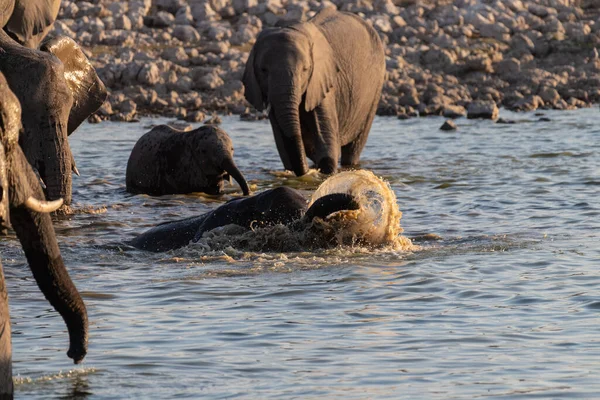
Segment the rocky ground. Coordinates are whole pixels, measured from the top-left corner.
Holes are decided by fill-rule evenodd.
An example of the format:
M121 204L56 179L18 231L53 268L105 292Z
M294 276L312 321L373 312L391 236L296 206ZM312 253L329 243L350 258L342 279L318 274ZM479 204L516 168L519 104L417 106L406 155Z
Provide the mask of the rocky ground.
M75 1L64 0L53 33L71 36L84 47L110 92L109 99L92 120L109 119L121 121L135 120L139 115L158 114L194 122L203 121L213 113L234 113L246 118L261 118L244 100L241 79L248 53L258 33L265 27L274 25L280 20L290 21L308 19L324 6L357 13L374 26L386 45L387 79L377 114L407 118L418 115L434 115L497 118L497 106L515 110L532 110L540 108L569 109L588 106L600 101L600 0L456 0L452 1L386 0L336 0L332 1L280 0L109 0Z

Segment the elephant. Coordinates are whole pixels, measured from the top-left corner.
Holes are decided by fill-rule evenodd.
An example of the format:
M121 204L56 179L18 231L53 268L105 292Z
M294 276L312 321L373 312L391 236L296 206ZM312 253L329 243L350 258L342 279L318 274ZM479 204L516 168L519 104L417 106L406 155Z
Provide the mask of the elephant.
M79 174L69 145L68 136L89 116L102 105L108 95L106 89L81 49L72 39L65 37L45 38L39 50L30 49L22 46L10 38L4 31L0 30L0 70L4 75L11 89L17 97L23 110L22 116L23 132L20 138L20 145L29 162L39 175L45 187L46 196L49 200L64 199L64 205L70 204L72 197L72 172Z
M47 201L43 200L44 195L37 176L27 161L18 143L18 137L21 126L21 110L19 102L10 89L4 76L0 74L0 226L7 228L12 226L21 244L33 275L41 291L54 309L60 313L67 326L70 343L67 355L77 364L87 355L88 333L88 319L85 305L66 269L60 252L49 212L53 211L62 205L62 200ZM11 359L11 335L7 291L2 269L0 264L0 398L12 398L13 387Z
M365 145L379 102L385 75L385 63L384 48L376 31L358 16L326 7L308 21L283 27L267 28L260 33L248 57L242 79L246 100L260 112L269 106L268 115L279 154L285 168L300 176L308 173L307 155L323 174L335 173L340 157L342 166L353 166L358 164L361 152Z
M341 193L329 194L318 199L308 208L307 201L299 191L284 186L265 191L250 197L234 199L203 215L160 224L131 240L129 244L136 248L152 252L162 252L183 247L202 238L203 234L219 227L234 224L246 229L280 224L289 226L295 229L300 229L310 223L317 217L322 219L335 212L343 210L354 210L359 209L359 205L352 195Z
M37 48L40 43L52 28L58 14L60 7L61 0L0 0L0 28L4 28L5 32L11 36L14 40L23 45L30 48Z
M229 175L237 181L245 195L249 194L248 184L233 160L233 148L231 140L225 131L213 125L206 125L187 132L174 129L167 125L158 125L141 137L136 143L130 155L126 170L126 190L131 193L143 193L152 195L181 194L196 192L203 192L214 195L223 193L224 180Z

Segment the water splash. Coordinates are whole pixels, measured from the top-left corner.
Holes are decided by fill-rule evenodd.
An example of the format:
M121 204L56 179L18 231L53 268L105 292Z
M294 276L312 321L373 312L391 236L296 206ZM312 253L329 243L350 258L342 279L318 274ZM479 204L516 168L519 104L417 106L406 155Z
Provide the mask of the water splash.
M309 206L319 198L332 193L343 193L352 195L360 205L360 209L349 211L341 211L330 216L327 221L333 224L338 231L339 243L358 243L369 244L373 246L388 245L403 247L412 245L409 239L398 235L404 231L399 224L402 214L397 204L396 196L386 181L374 175L371 171L363 170L345 171L332 176L322 183L312 196Z
M216 251L229 252L233 249L243 255L243 251L258 252L294 252L333 248L340 246L348 246L361 250L385 247L391 250L412 250L416 248L409 239L399 235L403 230L400 226L401 213L396 202L396 197L389 184L369 171L359 170L357 171L346 171L332 176L322 183L312 196L310 203L325 195L335 193L345 193L353 195L360 204L359 210L345 210L334 213L324 219L316 218L309 224L293 224L289 226L280 225L254 228L249 231L234 225L230 225L218 228L206 233L199 241L191 246L196 250L201 250L204 254Z

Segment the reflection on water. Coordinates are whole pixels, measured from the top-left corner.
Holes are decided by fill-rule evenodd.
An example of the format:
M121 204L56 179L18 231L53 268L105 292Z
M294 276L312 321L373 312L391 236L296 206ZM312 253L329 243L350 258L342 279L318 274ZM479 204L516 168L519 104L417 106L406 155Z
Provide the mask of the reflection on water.
M599 398L598 294L599 216L598 184L600 180L597 109L545 113L553 122L532 122L534 115L504 113L503 117L526 122L507 124L459 119L457 132L439 131L442 119L376 119L360 165L389 182L402 216L403 235L414 240L418 248L351 246L317 249L289 248L290 240L283 231L271 230L269 238L282 252L216 242L228 236L222 232L191 246L161 254L139 252L124 242L162 221L202 214L241 194L234 183L222 197L199 194L156 197L126 194L124 174L129 152L150 123L163 123L165 119L147 120L140 124L106 123L82 126L70 139L81 177L74 177L74 214L60 217L55 223L64 259L89 309L90 327L89 353L82 366L74 367L66 356L68 341L65 325L38 292L14 235L2 239L2 254L10 295L17 398L37 399L196 398L434 398ZM285 184L312 196L325 178L314 170L301 179L283 171L267 121L245 122L225 116L223 126L233 139L236 161L255 192ZM375 216L392 197L367 192ZM399 224L380 225L375 217L373 228L384 226L401 229ZM387 216L399 222L400 213Z

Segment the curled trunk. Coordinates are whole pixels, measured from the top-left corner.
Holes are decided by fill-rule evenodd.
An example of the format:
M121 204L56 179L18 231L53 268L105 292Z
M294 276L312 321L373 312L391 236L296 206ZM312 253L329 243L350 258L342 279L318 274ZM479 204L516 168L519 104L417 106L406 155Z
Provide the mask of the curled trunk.
M242 190L244 195L249 195L249 188L247 183L243 175L239 170L234 162L231 158L226 158L222 166L223 169L232 177L233 177L240 186Z
M312 204L303 217L303 222L311 222L316 217L323 219L332 213L344 210L356 210L360 208L360 205L352 195L343 193L333 193L319 198Z

